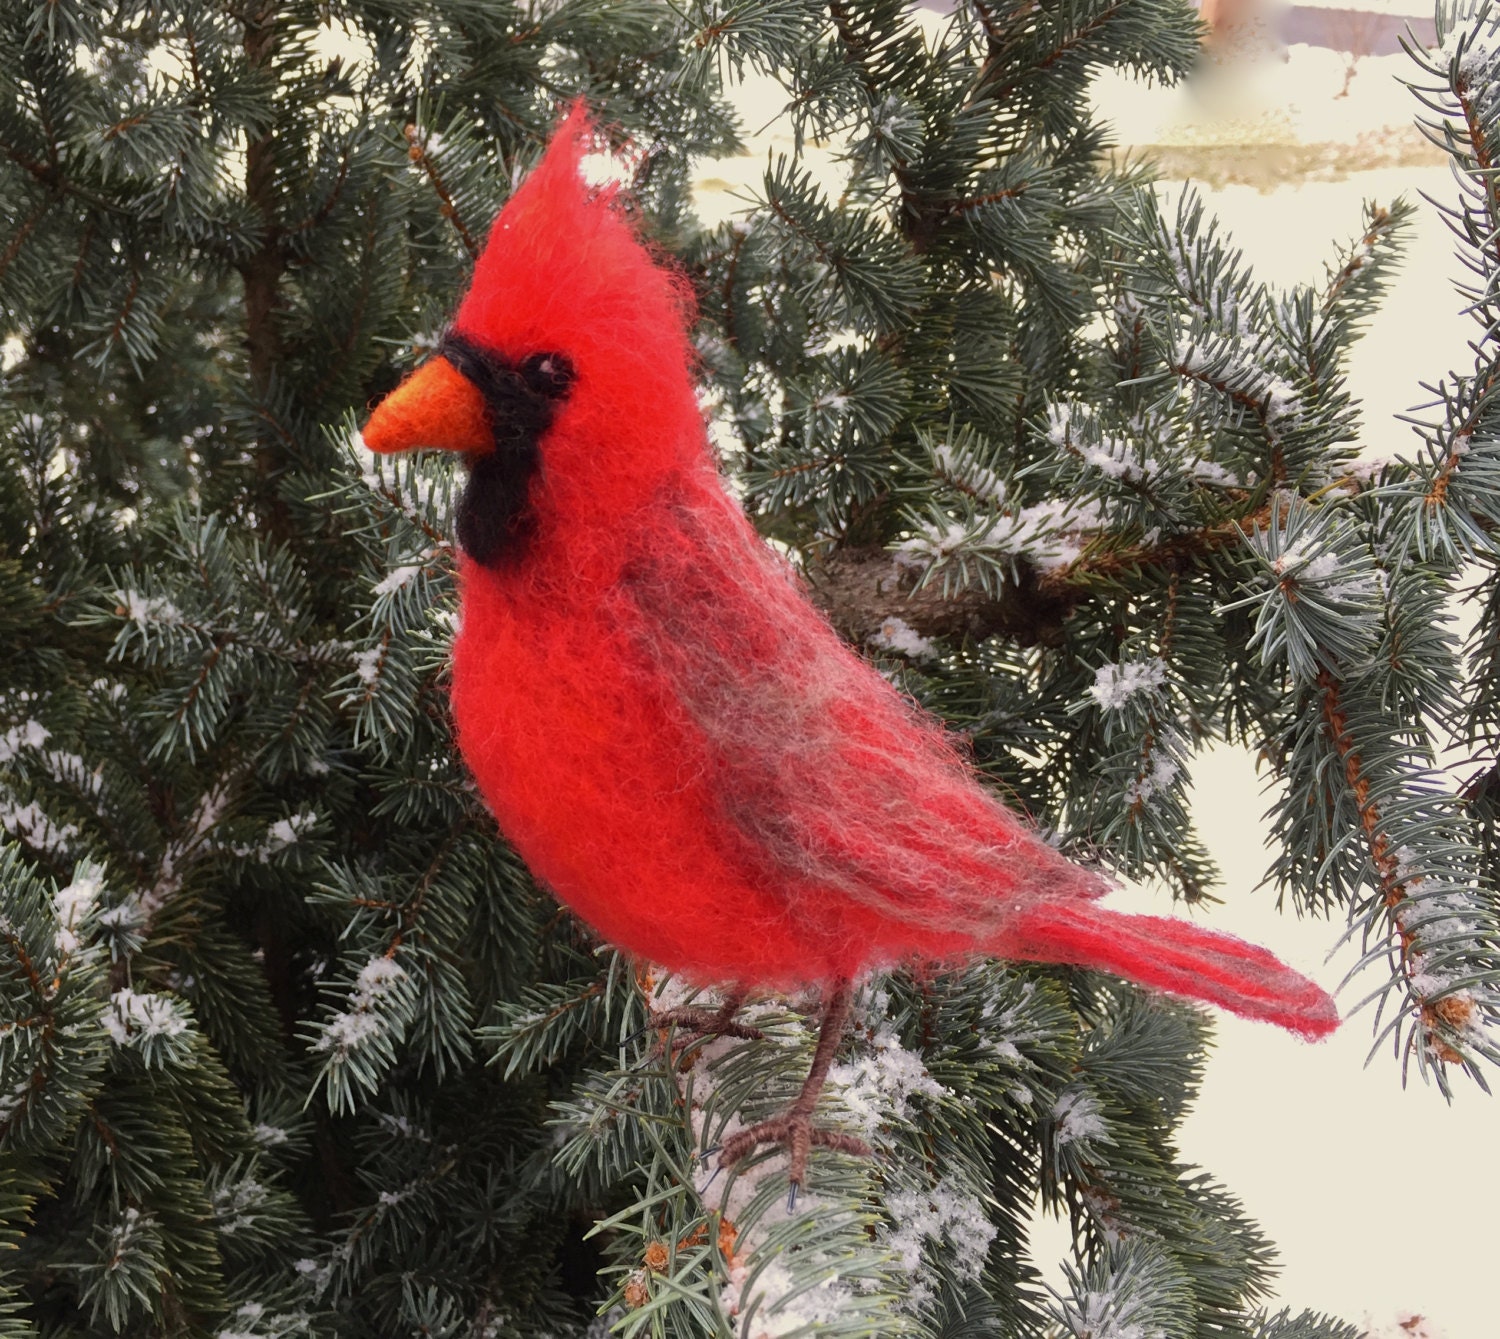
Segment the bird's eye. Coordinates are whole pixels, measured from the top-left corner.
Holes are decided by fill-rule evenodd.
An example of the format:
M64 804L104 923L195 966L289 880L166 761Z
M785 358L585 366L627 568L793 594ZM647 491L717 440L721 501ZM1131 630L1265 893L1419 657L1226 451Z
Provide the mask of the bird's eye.
M560 353L539 353L530 356L521 365L520 372L527 385L534 391L551 399L561 399L566 395L577 375L569 359Z

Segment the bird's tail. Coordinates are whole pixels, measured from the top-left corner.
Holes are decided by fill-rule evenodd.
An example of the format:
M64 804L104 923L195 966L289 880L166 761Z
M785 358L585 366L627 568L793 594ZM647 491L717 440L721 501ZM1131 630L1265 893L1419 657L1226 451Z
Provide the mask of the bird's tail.
M1115 913L1097 904L1045 902L1027 908L1012 925L1001 953L1013 959L1062 963L1105 971L1172 994L1212 1003L1241 1016L1273 1023L1311 1039L1325 1036L1339 1024L1334 1000L1315 983L1288 967L1266 950L1226 934L1206 930L1181 919Z

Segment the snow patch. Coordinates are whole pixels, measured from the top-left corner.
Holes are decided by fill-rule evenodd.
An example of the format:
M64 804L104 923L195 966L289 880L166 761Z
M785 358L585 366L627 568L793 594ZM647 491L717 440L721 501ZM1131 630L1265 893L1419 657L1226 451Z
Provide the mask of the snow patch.
M401 565L391 570L373 587L373 594L378 597L396 592L411 582L423 570L420 564Z
M753 1335L755 1339L777 1339L796 1334L817 1333L812 1327L828 1325L837 1321L842 1310L856 1295L851 1287L836 1277L825 1278L814 1286L798 1292L793 1274L785 1260L779 1257L760 1267L747 1295L748 1267L742 1264L730 1267L728 1284L720 1299L729 1316L738 1318L743 1312L747 1319L737 1325L737 1333Z
M892 616L884 620L879 630L868 638L869 644L879 649L894 651L914 660L930 660L938 658L938 649L934 642L918 633L900 618Z
M386 650L382 644L354 653L352 658L359 678L366 686L373 686L379 678Z
M1003 480L995 471L971 459L967 459L957 453L950 444L945 443L933 450L932 456L941 474L962 490L996 506L1003 505L1006 498L1006 488Z
M1157 692L1166 682L1166 665L1158 656L1137 661L1105 664L1096 669L1095 683L1088 690L1103 711L1121 711L1136 694Z
M313 811L305 810L276 821L270 825L261 841L253 845L237 845L231 848L232 853L238 857L253 859L262 864L269 863L272 856L297 843L301 836L315 826L317 817Z
M35 802L19 803L7 797L0 796L0 826L12 835L39 851L61 855L78 835L78 828L74 824L53 822Z
M157 1038L174 1038L188 1031L189 1023L182 1006L179 1002L164 995L139 992L126 988L111 994L109 1005L100 1014L101 1024L118 1046L129 1047Z
M944 526L921 525L917 535L901 543L897 553L919 561L941 560L962 549L986 550L1004 556L1023 557L1042 570L1053 571L1073 564L1082 554L1082 536L1098 530L1103 522L1102 508L1096 499L1050 499L994 518L977 530L952 522Z
M886 1195L885 1207L893 1225L883 1237L912 1280L905 1302L910 1309L918 1309L934 1295L936 1279L923 1266L924 1247L931 1243L932 1253L940 1256L961 1281L977 1281L982 1273L997 1229L980 1198L967 1192L952 1178L944 1178L928 1191L899 1190Z
M1157 748L1152 753L1149 767L1128 784L1125 794L1126 803L1132 805L1149 803L1157 794L1171 786L1180 774L1181 770L1176 760L1165 749Z
M1096 1099L1084 1089L1074 1086L1060 1094L1051 1112L1054 1123L1054 1141L1058 1148L1081 1141L1097 1139L1110 1143L1106 1125Z
M310 1314L302 1311L282 1312L268 1312L260 1303L243 1304L235 1314L231 1327L218 1332L216 1339L298 1339L315 1333Z
M23 749L40 750L50 736L50 731L38 721L28 720L6 730L4 734L0 734L0 762L10 761Z
M904 1048L889 1022L883 1020L870 1040L870 1050L850 1061L837 1063L830 1067L827 1082L852 1117L852 1124L861 1135L872 1139L882 1126L893 1120L909 1120L911 1099L920 1096L942 1100L950 1092L930 1076L919 1055Z
M390 957L378 956L369 960L358 974L345 1011L335 1014L328 1022L313 1048L319 1051L337 1051L342 1054L355 1049L386 1030L388 1022L378 1011L381 1004L395 994L409 974Z
M217 1220L217 1227L221 1234L230 1235L254 1226L260 1216L259 1212L270 1198L270 1191L250 1175L239 1181L218 1187L212 1194L212 1204Z
M1253 476L1243 479L1218 462L1200 458L1190 462L1188 473L1190 478L1195 482L1224 488L1247 487L1254 483Z
M148 596L134 590L116 589L113 594L118 603L117 613L143 628L149 624L180 624L183 620L181 612L166 596Z
M70 954L79 947L78 928L93 908L103 887L102 875L96 868L80 867L71 882L54 896L54 906L59 922L59 927L56 933L56 946L62 954Z

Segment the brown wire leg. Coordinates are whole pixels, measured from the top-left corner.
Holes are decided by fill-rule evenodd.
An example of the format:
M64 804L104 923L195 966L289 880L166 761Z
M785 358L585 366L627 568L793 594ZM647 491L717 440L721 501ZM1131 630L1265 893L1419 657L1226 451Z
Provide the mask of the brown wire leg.
M790 1160L789 1172L793 1198L804 1182L810 1147L817 1145L860 1156L870 1156L874 1150L863 1140L845 1133L813 1127L811 1117L841 1039L852 1002L852 984L847 981L836 983L826 1003L813 1063L796 1101L786 1112L733 1135L723 1143L720 1164L731 1167L762 1144L779 1143L787 1148Z
M765 1034L759 1029L732 1021L749 994L748 987L735 987L717 1011L694 1006L687 1006L661 1011L652 1011L648 1028L655 1030L671 1027L679 1030L673 1038L674 1050L680 1050L700 1038L726 1036L750 1040L761 1040Z

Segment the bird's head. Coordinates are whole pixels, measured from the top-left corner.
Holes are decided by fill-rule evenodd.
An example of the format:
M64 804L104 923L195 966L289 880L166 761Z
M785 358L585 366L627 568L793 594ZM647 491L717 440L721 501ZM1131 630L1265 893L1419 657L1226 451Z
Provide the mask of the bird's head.
M478 563L495 568L525 552L531 539L547 526L612 525L649 500L665 474L705 453L703 425L694 394L688 329L693 305L682 277L652 259L622 210L615 187L591 188L579 168L596 132L581 104L563 120L542 159L500 211L477 263L471 284L436 352L376 407L362 432L366 445L380 453L427 447L459 451L466 456L471 476L458 506L457 531L465 552Z

